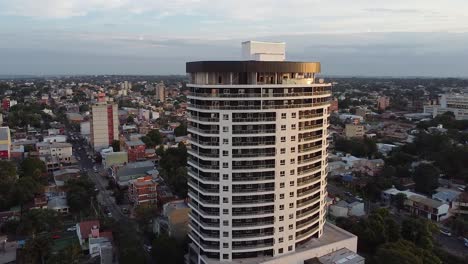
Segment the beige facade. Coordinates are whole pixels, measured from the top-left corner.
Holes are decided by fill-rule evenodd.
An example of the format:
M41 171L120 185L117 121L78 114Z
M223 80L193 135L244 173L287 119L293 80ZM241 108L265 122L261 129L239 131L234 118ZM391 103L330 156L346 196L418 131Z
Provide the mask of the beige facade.
M351 138L362 137L365 135L365 130L364 125L358 124L346 124L345 129L345 135L347 138Z
M92 106L91 134L91 142L93 147L96 152L111 145L113 140L119 140L119 130L118 107L116 104L110 104L100 103Z

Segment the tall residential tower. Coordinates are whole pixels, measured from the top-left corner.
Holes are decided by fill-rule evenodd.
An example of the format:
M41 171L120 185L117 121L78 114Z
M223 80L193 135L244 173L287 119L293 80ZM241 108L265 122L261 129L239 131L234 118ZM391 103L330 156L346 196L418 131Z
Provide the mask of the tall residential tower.
M119 140L119 130L118 107L116 104L99 103L92 106L92 119L90 123L91 135L91 143L95 151L98 151L104 148L106 148L112 145L113 140Z
M321 237L324 229L326 209L327 133L331 95L331 85L315 78L320 71L320 62L294 62L284 61L284 43L245 42L243 46L244 61L203 61L187 63L186 70L190 74L189 117L189 129L191 146L188 159L190 220L190 252L188 262L193 263L212 263L230 261L234 262L265 257L275 259L280 256L294 253L298 247L307 243L312 239ZM266 260L251 263L266 263Z

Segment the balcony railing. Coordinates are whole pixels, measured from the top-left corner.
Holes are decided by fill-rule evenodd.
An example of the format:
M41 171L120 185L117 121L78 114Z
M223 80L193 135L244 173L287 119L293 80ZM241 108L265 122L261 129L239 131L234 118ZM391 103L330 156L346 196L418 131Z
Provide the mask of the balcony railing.
M205 243L199 239L198 235L192 231L190 232L189 233L190 237L199 244L205 249L219 249L219 245L217 245L209 244Z
M317 146L313 146L301 148L299 149L299 153L302 153L314 150L317 150L322 148L322 145L315 145Z
M316 217L314 218L309 220L305 222L300 224L296 224L296 229L299 229L306 226L311 224L312 223L316 222L319 218L320 217Z
M269 140L271 141L260 141L242 142L238 142L234 141L233 144L233 146L261 146L274 145L276 144L274 140Z
M271 157L276 155L276 153L274 152L260 152L256 153L233 153L232 156L234 158L241 158L258 157Z
M302 233L298 235L296 235L296 240L306 237L318 231L318 227L314 228L304 233Z
M264 98L287 97L293 97L310 96L327 94L331 94L331 91L317 91L313 92L303 92L281 93L191 93L188 95L193 97L216 98L248 98L257 97Z
M190 116L188 117L189 121L191 119L196 121L209 122L219 122L219 118L211 118L195 116Z
M315 187L317 188L313 188L309 190L301 192L298 191L298 192L297 196L300 197L302 197L317 191L320 190L320 187Z
M218 232L218 234L210 232L205 231L201 229L197 223L190 222L189 222L191 229L197 230L203 237L214 238L219 238L220 236Z
M275 189L273 185L272 187L268 187L252 188L245 188L233 189L233 193L248 193L263 192L274 191Z
M233 165L232 168L233 170L237 170L252 169L262 169L275 168L275 164L259 164L257 165Z
M190 138L189 141L191 141L195 143L200 145L211 146L219 146L219 141L214 142L212 141L208 141L200 140L192 138Z
M305 130L309 130L319 128L321 128L325 125L321 124L317 124L315 125L310 125L299 127L300 132L301 131Z
M320 207L319 206L315 206L310 208L309 208L306 210L301 212L297 212L296 214L296 218L302 218L304 216L311 214L311 213L316 211L320 209Z
M270 199L261 199L243 200L234 200L233 199L232 204L255 204L270 203L274 202L274 199L272 198Z
M261 226L270 225L274 224L274 222L273 220L269 220L267 221L262 221L244 222L233 222L233 227L244 227Z
M253 233L237 233L233 232L232 237L235 238L245 238L260 237L271 236L275 233L272 231L268 231L270 232Z
M247 176L243 177L233 177L233 182L246 181L261 181L270 180L274 180L275 176Z
M304 137L299 139L299 142L305 142L312 141L318 139L320 139L324 136L320 135L316 135L318 136L314 136Z
M299 202L298 200L297 204L297 208L305 207L306 206L314 203L320 200L320 197L318 197L305 201Z
M190 149L187 150L188 154L193 155L201 156L202 157L215 158L219 158L219 153L214 153L198 152L197 151Z
M317 176L307 179L303 180L298 180L297 182L297 186L301 186L306 185L321 179L321 175Z
M307 169L298 171L298 175L303 175L309 173L313 171L315 171L321 168L321 165L318 165Z
M233 209L232 215L235 216L256 215L270 214L274 213L274 210L272 209L262 209L258 210L254 209L250 211L234 211Z
M247 130L233 130L233 134L255 134L276 133L276 129L265 129L249 130L245 129Z
M192 127L191 126L187 128L189 132L194 131L198 133L211 134L219 134L219 129L203 129Z
M273 242L268 242L270 243L263 243L251 244L237 245L233 244L232 247L234 250L237 249L247 249L262 248L269 247L273 246Z
M312 158L304 159L298 161L298 164L303 164L307 163L320 161L322 158L322 156L320 155Z
M196 219L198 223L202 226L207 227L219 227L220 225L220 224L218 221L217 223L211 222L205 222L202 218L197 216L191 212L189 213L192 218ZM194 224L196 224L195 222Z
M196 211L201 212L206 215L215 216L219 216L219 208L218 211L209 211L205 210L200 207L197 206L194 202L190 201L189 200L189 205L190 205L194 208L195 208Z
M322 113L318 113L314 114L307 114L301 115L300 114L299 119L308 119L320 117L322 117L325 115Z
M276 117L260 117L258 118L233 118L232 121L235 122L272 122L276 121Z

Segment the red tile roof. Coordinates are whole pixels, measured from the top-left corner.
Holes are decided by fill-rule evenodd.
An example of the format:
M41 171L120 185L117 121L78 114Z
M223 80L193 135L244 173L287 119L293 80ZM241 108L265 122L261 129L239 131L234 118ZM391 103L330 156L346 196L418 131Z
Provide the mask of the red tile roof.
M91 230L93 226L97 226L98 228L100 227L100 223L99 220L91 220L89 221L84 221L79 223L80 231L82 239L88 239L90 234L91 234Z

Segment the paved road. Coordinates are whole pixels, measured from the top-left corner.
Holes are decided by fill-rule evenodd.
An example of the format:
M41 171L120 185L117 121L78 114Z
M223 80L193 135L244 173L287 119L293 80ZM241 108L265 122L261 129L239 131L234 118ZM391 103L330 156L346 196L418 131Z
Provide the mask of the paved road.
M131 227L139 237L141 249L147 260L146 263L154 263L154 262L150 255L144 249L144 243L145 239L143 235L139 230L138 224L134 220L130 219L124 214L122 212L119 206L115 203L115 199L110 195L111 191L107 190L108 180L99 174L94 172L94 163L92 159L90 159L86 150L84 142L81 140L72 141L74 153L75 157L79 158L79 162L80 168L87 171L87 173L90 179L95 185L99 192L97 196L98 201L101 206L107 208L117 222L122 225Z

